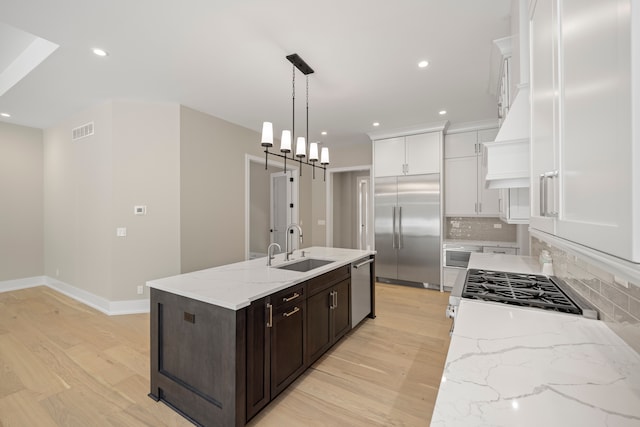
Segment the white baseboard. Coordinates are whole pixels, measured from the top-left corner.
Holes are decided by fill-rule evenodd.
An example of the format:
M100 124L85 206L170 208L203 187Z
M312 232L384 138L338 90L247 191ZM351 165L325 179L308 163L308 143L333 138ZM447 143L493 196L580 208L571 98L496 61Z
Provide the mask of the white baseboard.
M150 303L148 298L144 299L119 301L111 301L53 278L46 276L37 276L35 277L4 281L0 281L0 292L4 292L29 288L39 286L46 286L108 315L117 315L147 313L150 311Z
M35 276L33 277L3 281L0 281L0 292L4 292L23 289L40 286L46 286L46 276Z

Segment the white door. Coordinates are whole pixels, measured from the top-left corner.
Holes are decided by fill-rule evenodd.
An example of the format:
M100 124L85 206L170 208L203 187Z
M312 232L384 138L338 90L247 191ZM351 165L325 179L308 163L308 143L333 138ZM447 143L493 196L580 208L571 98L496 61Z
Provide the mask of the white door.
M365 250L372 248L371 235L371 213L370 190L370 177L358 177L358 217L357 221L358 233L358 249Z
M287 182L289 173L286 175L281 172L271 174L270 216L270 243L278 243L284 251L285 245L285 234L287 225L288 207Z

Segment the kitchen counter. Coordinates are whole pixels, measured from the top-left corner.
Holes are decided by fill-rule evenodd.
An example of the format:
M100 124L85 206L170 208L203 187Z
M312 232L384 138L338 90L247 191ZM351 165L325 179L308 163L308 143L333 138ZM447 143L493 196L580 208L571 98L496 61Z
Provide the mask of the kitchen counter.
M640 426L640 356L602 322L572 315L481 301L462 299L456 315L455 325L432 419L431 426L475 426L480 425L503 426L564 426L569 425L592 426ZM473 253L468 268L482 268L525 273L539 273L540 269L535 258L503 255Z
M307 258L330 260L334 262L307 272L299 272L275 268L282 265L301 260L301 251L297 249L289 262L284 262L284 253L278 254L272 262L272 267L267 267L266 257L193 272L149 281L145 284L150 287L233 310L237 310L250 305L251 302L334 269L375 253L375 251L368 251L321 247L312 247L303 249Z

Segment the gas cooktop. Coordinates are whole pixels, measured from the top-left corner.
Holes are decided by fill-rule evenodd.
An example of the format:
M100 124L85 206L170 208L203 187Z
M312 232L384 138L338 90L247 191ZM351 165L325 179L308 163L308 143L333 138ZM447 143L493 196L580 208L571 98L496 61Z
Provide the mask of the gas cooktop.
M491 301L526 307L534 307L566 313L584 315L597 318L597 312L591 307L572 293L573 299L566 294L570 292L565 283L556 278L533 274L524 274L476 269L468 269L465 283L462 293L463 298ZM585 307L590 313L584 313ZM579 305L573 300L579 301Z

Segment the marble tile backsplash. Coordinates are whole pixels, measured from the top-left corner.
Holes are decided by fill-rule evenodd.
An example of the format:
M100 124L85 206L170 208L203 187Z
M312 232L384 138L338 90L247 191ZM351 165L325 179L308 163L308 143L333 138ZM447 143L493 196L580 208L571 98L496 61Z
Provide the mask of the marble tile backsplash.
M531 237L531 256L538 258L541 250L545 249L550 252L553 260L554 275L562 279L597 308L601 320L603 320L629 344L640 353L640 284L629 283L627 288L617 283L612 273L597 267L542 240Z
M515 242L517 239L517 225L503 223L499 218L488 217L490 218L464 217L445 217L445 239L450 240L471 240L482 241ZM495 228L497 224L500 228Z

